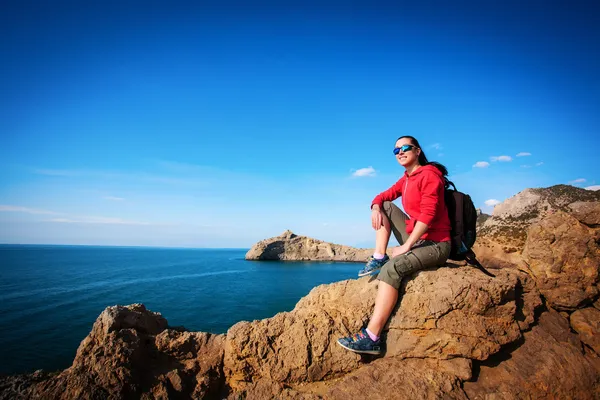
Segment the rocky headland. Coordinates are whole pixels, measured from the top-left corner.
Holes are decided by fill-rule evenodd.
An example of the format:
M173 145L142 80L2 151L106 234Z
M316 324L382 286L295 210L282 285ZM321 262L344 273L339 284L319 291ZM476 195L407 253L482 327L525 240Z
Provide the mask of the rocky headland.
M287 229L282 235L260 241L253 246L247 253L245 257L248 260L269 260L292 261L334 261L357 262L364 262L372 253L373 249L360 249L349 246L334 244L305 236L297 235Z
M335 340L358 331L367 321L372 311L378 281L366 277L317 286L292 309L263 320L238 322L224 334L217 335L170 327L163 317L139 304L109 307L101 313L88 336L82 342L71 367L56 373L45 372L0 378L0 398L79 399L131 398L154 399L202 398L229 399L358 399L553 399L557 398L600 399L600 276L600 202L598 197L588 198L585 192L558 203L553 193L563 192L563 187L537 189L549 194L546 202L543 194L523 207L529 210L544 210L536 215L532 212L520 219L521 208L515 199L509 211L503 206L482 224L490 229L482 232L478 252L486 267L495 269L493 278L472 267L452 265L419 272L404 280L399 303L384 332L387 349L382 357L360 356L342 349ZM509 233L514 222L526 233L518 244Z

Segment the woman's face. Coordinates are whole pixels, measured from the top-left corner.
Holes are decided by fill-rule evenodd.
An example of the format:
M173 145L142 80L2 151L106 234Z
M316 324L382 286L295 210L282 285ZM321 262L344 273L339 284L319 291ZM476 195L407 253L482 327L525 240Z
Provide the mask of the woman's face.
M421 149L414 146L411 142L409 138L401 138L395 143L395 148L399 149L405 145L409 145L413 147L409 150L404 151L400 150L396 156L396 158L399 164L406 168L418 162L418 157L421 151Z

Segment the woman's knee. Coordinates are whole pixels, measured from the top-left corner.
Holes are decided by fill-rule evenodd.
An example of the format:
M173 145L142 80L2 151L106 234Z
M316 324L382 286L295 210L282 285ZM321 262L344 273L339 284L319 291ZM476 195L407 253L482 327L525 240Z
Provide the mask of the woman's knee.
M392 202L388 201L384 201L382 207L382 209L387 217L390 218L393 208L396 207Z

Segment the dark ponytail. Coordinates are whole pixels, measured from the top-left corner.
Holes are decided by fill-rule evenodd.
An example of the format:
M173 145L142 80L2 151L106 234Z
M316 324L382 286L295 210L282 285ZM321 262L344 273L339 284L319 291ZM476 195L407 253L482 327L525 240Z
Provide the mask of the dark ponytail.
M401 139L405 138L410 140L412 145L418 147L421 151L418 157L418 161L419 165L423 166L428 165L432 165L438 169L442 174L444 181L447 182L448 171L446 167L440 163L433 161L434 162L429 162L424 152L417 139L412 136L405 135L407 136L402 136L397 139L396 142Z

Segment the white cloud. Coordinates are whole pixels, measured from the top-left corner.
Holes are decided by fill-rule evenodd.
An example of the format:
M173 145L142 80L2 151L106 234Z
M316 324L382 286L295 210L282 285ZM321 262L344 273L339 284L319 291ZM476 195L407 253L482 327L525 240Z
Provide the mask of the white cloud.
M106 180L128 180L154 182L175 185L206 185L206 179L202 177L185 177L181 178L177 176L161 175L143 172L136 172L130 173L115 171L91 170L62 170L40 169L32 169L31 171L36 174L50 176L73 177L83 177ZM179 167L181 171L192 171L194 166L183 164L174 165L172 169ZM178 173L174 169L171 173ZM196 166L195 168L201 168Z
M120 197L112 196L105 196L103 197L105 200L116 201L124 201L125 199Z
M353 172L352 176L357 177L372 177L376 175L376 173L375 169L371 166L368 167L359 169Z
M567 182L570 184L578 183L582 183L586 181L586 179L584 178L580 178Z
M48 222L67 223L94 224L99 224L122 225L150 225L149 223L137 221L126 220L119 218L110 217L92 216L80 216L82 217L72 216L74 217L62 218L54 218L46 221Z
M486 206L494 206L501 203L499 200L493 199L489 199L484 202Z
M600 185L593 185L591 186L585 187L584 189L595 191L596 191L600 190Z
M37 209L19 206L1 205L0 206L0 211L9 212L19 212L31 214L37 214L56 215L61 214L56 212L41 209Z
M138 225L152 225L146 222L135 221L112 217L92 216L73 216L62 213L47 210L30 208L20 206L0 205L0 212L17 212L42 215L52 215L61 216L54 218L44 220L48 222L73 223L98 224Z
M521 152L516 155L518 157L528 156L531 156L532 154L528 152Z
M78 176L85 175L86 171L68 170L64 170L44 169L33 169L32 172L36 174L46 175L51 176Z
M490 160L493 162L499 161L502 162L508 162L512 161L512 157L504 155L500 156L494 156L490 157Z
M473 167L478 168L484 168L489 167L490 164L488 162L484 161L477 161L473 166Z
M438 150L441 150L443 148L440 143L435 143L431 145L428 147L431 148Z
M539 162L535 164L536 166L540 166L544 164L544 162Z

